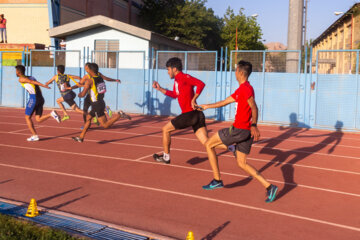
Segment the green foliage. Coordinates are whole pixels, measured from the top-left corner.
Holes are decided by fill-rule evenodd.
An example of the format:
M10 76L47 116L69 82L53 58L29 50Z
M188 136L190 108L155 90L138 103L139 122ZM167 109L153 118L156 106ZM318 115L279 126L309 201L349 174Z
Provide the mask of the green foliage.
M47 227L40 227L33 224L25 221L21 221L5 215L0 215L0 240L24 240L22 239L31 240L73 240L80 239L72 236L62 231L51 229Z
M244 8L240 8L238 16L234 12L229 6L223 18L225 26L222 29L221 36L229 50L235 50L236 42L236 29L238 29L238 40L237 42L239 50L263 50L266 48L261 41L262 34L261 29L256 20L256 17L246 17L243 12Z
M222 42L221 41L220 32L222 24L221 19L215 16L212 9L207 9L205 5L206 1L204 0L172 0L168 1L162 0L144 0L144 6L140 13L142 17L143 26L148 29L166 36L173 39L176 37L180 37L180 41L184 43L211 50L220 48Z
M266 49L260 40L262 36L261 29L257 22L255 17L245 17L241 8L237 16L229 6L224 18L217 17L212 9L205 6L206 0L143 0L144 4L140 14L142 21L142 26L154 32L162 34L170 38L180 37L180 41L192 45L210 50L218 50L222 46L228 46L229 50L235 50L236 28L238 26L238 49L250 50Z

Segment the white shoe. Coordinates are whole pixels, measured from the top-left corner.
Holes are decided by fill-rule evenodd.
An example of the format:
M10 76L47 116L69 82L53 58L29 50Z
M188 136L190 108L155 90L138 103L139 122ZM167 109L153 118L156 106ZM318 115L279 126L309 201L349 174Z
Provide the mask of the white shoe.
M38 135L34 135L29 138L27 138L27 141L39 141L39 139Z
M60 116L58 114L54 109L51 113L51 115L59 124L61 121Z

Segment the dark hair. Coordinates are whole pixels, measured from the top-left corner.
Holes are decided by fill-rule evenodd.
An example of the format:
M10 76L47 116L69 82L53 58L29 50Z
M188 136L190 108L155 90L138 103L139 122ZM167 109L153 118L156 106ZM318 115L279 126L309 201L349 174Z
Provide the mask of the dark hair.
M22 65L18 65L14 67L16 68L15 69L19 71L20 71L21 74L25 74L25 67Z
M239 71L241 71L245 73L246 77L249 77L252 72L252 64L249 62L241 60L241 61L238 62L237 66Z
M4 18L4 14L2 14L0 15L3 19Z
M65 66L63 65L59 65L58 64L57 69L61 74L64 74L65 70Z
M174 58L170 58L166 63L166 67L175 68L179 71L182 71L182 63L181 59L180 59L176 57L172 57Z
M92 63L88 62L87 63L86 62L84 66L88 66Z
M90 63L88 66L88 68L92 71L97 74L99 70L99 68L97 64L95 63Z

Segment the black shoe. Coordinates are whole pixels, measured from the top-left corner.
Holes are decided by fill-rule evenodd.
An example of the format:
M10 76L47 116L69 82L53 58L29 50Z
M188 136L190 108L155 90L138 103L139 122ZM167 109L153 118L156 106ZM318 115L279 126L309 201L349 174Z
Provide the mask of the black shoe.
M122 118L126 119L131 120L131 116L127 115L125 112L121 111L120 111L117 113L121 116L119 117Z
M73 140L79 142L84 142L82 141L84 140L79 137L72 137Z
M163 156L162 155L154 154L153 156L154 160L158 162L162 162L166 164L170 164L170 159L168 160L164 160Z

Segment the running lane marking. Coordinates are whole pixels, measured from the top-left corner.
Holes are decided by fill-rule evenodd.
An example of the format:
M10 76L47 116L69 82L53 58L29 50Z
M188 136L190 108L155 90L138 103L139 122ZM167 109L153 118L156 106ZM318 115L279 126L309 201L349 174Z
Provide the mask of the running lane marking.
M91 177L82 175L72 174L61 172L32 168L18 166L0 163L0 166L11 168L19 169L38 172L58 175L77 178L118 185L135 188L157 192L165 193L185 197L201 200L222 204L237 207L248 209L261 212L302 220L312 222L318 223L344 229L360 232L360 228L331 222L313 218L292 214L284 212L266 209L253 206L227 201L191 194L179 192L157 188L149 187L127 183Z
M136 160L124 158L106 156L102 155L90 154L86 154L73 152L53 150L37 148L25 147L10 145L4 144L0 144L0 146L24 149L58 153L84 156L98 158L102 158L118 160L123 161L136 162L162 166L169 167L174 167L186 169L195 171L199 171L212 173L212 170L203 169L184 166L171 164L171 165L160 164L155 162L150 162L136 159ZM310 186L306 185L290 183L285 182L276 180L268 179L269 181L287 185L295 186L321 191L333 193L345 195L357 197L360 197L360 194L351 193L339 191L328 189ZM221 174L226 175L240 177L245 178L249 177L248 175L244 175L224 172ZM152 155L148 155L146 156L140 158L145 158L150 156Z
M282 165L292 165L292 166L308 168L313 169L328 171L343 173L350 174L360 175L360 172L356 172L343 170L334 169L319 167L312 166L299 164L295 164L284 162L283 162L279 164ZM163 149L163 148L159 146L145 145L126 143L114 142L110 142L107 144L113 144L122 145L133 146L137 147L138 146L149 148L154 148ZM207 155L207 152L193 150L176 148L172 148L172 150L178 151L195 153ZM268 163L272 161L270 160L265 160L256 158L248 157L249 160L251 160ZM4 132L0 131L0 133L12 134L19 135L28 135L26 134L18 133L14 133ZM98 143L100 141L98 140L94 140L88 139L85 141ZM67 140L69 140L74 141L69 138L65 137L58 137L56 138ZM233 156L231 155L222 155L225 157L229 158L233 158ZM57 136L47 135L43 135L41 136L48 137L55 137Z
M343 158L356 159L360 159L360 157L347 156L343 155L339 155L322 153L307 151L297 150L282 148L276 148L261 146L257 146L256 142L253 147L258 148L265 148L269 149L285 151L292 152L307 153L311 154L324 156L329 157L335 157L339 158L339 157ZM162 138L162 136L151 134L142 134L132 133L120 132L105 130L98 130L94 129L93 131L98 131L105 132L118 133L132 135L144 136L144 137L148 136L153 137L157 137ZM80 130L77 128L61 127L51 126L45 126L51 128L69 129L73 129ZM173 139L190 140L195 141L199 141L196 139L191 139L172 136ZM6 123L4 124L21 125L25 125L27 124L13 123ZM114 142L110 142L110 144L126 144L124 143ZM0 130L0 133L10 133L8 132L1 132ZM101 141L102 140L97 140L97 142ZM140 145L145 147L147 147L144 145ZM57 137L55 136L49 136L52 137ZM88 141L92 141L90 140L85 140ZM151 146L149 147L153 147L155 146ZM42 135L45 136L47 135Z

